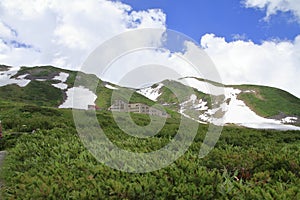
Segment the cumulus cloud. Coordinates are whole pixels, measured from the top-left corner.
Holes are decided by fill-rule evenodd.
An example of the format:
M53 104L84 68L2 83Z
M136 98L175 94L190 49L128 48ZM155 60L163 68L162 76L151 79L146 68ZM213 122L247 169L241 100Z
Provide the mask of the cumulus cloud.
M300 97L300 87L299 83L300 69L300 35L295 38L294 41L265 41L261 44L256 44L251 41L244 41L240 40L231 42L227 42L224 38L215 36L214 34L206 34L201 39L201 45L212 59L213 60L224 83L229 84L253 84L266 85L280 88L286 90L299 97Z
M136 12L128 5L117 2L102 0L90 0L86 1L76 0L73 1L69 0L64 1L54 0L37 1L33 0L24 1L20 0L4 0L0 2L0 53L0 63L12 65L34 65L51 64L60 67L72 69L77 69L96 46L102 42L113 36L128 30L139 28L165 28L165 14L160 10L156 9L145 11Z
M299 0L245 0L244 3L247 8L252 7L262 9L266 9L266 17L265 19L267 20L271 17L269 16L275 15L278 11L285 12L292 12L297 19L300 24L300 5Z
M128 30L144 28L165 28L166 15L158 9L142 11L135 11L129 6L123 3L103 0L90 0L86 1L76 0L46 0L42 1L30 0L26 1L20 0L1 0L0 5L0 63L17 66L24 65L30 66L37 65L52 65L69 69L79 69L90 53L100 44L113 36ZM235 42L228 42L223 38L210 34L205 34L201 40L201 45L214 61L224 83L229 84L239 84L243 83L260 84L278 87L286 90L300 97L300 87L297 81L300 74L300 35L292 41L266 41L261 44L256 44L250 41L243 41L247 35L234 35ZM158 66L171 66L181 74L188 75L196 74L193 70L180 56L195 57L193 53L195 48L191 44L186 43L186 52L180 52L141 51L127 56L127 62L123 59L119 59L115 66L122 65L125 72L131 69L130 67L152 64ZM249 7L266 8L268 17L279 11L292 11L299 19L300 13L300 4L295 3L299 0L245 0L245 5ZM137 38L133 39L123 43L125 46L134 42L138 43L144 41ZM149 35L154 40L161 39L161 35ZM153 68L153 73L157 75L157 68ZM111 74L117 74L112 69ZM122 47L119 42L116 46ZM205 74L211 74L208 70ZM113 75L115 79L119 76ZM168 75L169 71L164 74ZM205 76L204 78L212 78Z
M168 79L176 79L188 76L200 76L207 71L206 75L211 72L211 68L209 67L199 70L199 66L208 66L210 60L203 51L185 36L171 30L157 29L144 29L140 30L127 32L106 42L94 51L84 64L84 71L98 75L101 79L109 81L119 85L131 87L141 87ZM109 51L105 51L106 46L113 47Z

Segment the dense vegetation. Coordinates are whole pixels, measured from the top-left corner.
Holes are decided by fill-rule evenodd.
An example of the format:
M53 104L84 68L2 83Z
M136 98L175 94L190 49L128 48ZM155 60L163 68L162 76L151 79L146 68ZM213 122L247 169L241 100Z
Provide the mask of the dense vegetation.
M51 86L51 82L49 81L42 81L44 82L36 81L32 81L25 87L20 87L14 84L1 87L0 88L0 99L7 100L15 102L20 102L34 104L41 106L59 106L63 101L63 92L59 89Z
M216 147L203 159L198 158L199 150L208 127L204 125L199 125L198 133L191 147L181 158L166 168L149 173L141 174L135 174L117 171L97 162L82 144L75 129L71 111L46 107L1 101L0 110L4 131L4 137L0 142L0 149L9 151L0 176L5 184L1 191L3 199L123 199L300 199L300 156L300 131L288 131L284 132L268 130L257 130L234 127L225 127ZM166 125L162 131L148 141L128 136L121 131L115 123L110 112L102 111L97 113L97 117L106 134L117 145L130 151L146 152L154 150L168 143L175 133L178 127L178 117L167 119ZM146 125L150 122L147 115L131 115L137 124Z

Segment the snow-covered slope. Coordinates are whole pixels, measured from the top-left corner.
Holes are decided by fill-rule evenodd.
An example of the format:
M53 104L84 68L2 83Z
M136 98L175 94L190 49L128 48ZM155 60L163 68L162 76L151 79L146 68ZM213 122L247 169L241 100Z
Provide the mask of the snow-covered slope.
M63 104L58 107L61 108L69 108L84 109L88 109L88 105L94 105L94 103L97 97L93 92L88 89L81 86L79 87L74 87L67 90L66 95L67 93L67 98Z
M163 86L163 84L161 83L159 84L155 87L150 87L141 89L137 91L139 93L151 100L156 101L159 96L161 95L160 90Z
M61 105L55 105L61 108L68 108L87 109L89 105L93 105L96 99L96 95L88 89L82 86L78 87L68 88L68 84L66 83L70 74L75 72L63 70L49 66L41 67L23 68L3 66L3 64L0 68L0 87L13 84L16 84L21 87L26 87L32 81L36 81L40 82L46 94L49 90L58 94L49 93L49 100L51 95L57 97L57 101L61 101ZM42 96L41 89L36 82L30 87L30 93L34 93L35 88L38 93L36 96L35 100L40 101L47 101L47 98L42 100L37 97ZM56 90L52 90L50 89L54 87L61 90L61 93ZM29 90L24 90L25 92L29 91ZM62 97L62 101L61 100L59 97ZM28 95L27 93L22 95Z
M64 82L66 82L68 77L69 77L69 74L68 73L60 72L59 75L54 77L53 80L57 80L61 82L59 83L52 84L52 86L56 87L63 90L67 89L68 85Z
M187 78L180 79L179 82L187 86L194 88L200 92L216 96L220 95L224 95L223 102L219 103L217 107L209 108L208 104L209 103L202 99L197 99L197 95L192 95L186 99L186 101L179 103L177 112L200 123L213 123L218 125L233 124L246 127L258 129L268 129L291 130L300 130L300 127L290 125L299 120L295 117L288 117L278 120L265 118L258 115L249 108L243 101L238 99L238 95L241 93L250 93L256 91L246 90L243 91L232 87L221 87L208 82L189 77ZM139 90L138 92L148 98L155 101L161 94L162 82L156 87L150 87Z
M0 71L0 87L12 84L16 84L20 86L20 87L24 87L31 82L29 81L31 80L26 79L26 77L28 74L21 75L15 78L13 78L14 74L15 76L19 70L19 68L10 68L6 71Z
M224 124L232 123L235 124L251 128L264 129L269 129L292 130L300 130L300 127L298 127L290 125L283 124L282 121L271 119L264 118L260 116L259 116L248 107L246 105L242 100L237 100L237 95L243 91L237 89L231 88L225 88L225 102L229 102L228 105L222 105L222 107L226 107L226 110L224 115L222 119ZM207 117L206 113L204 114L199 116L200 119ZM209 110L206 112L209 113Z

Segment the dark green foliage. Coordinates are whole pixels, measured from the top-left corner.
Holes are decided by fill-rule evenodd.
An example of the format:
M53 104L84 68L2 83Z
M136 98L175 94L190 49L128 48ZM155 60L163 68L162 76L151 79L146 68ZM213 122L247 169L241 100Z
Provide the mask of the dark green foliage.
M299 131L288 131L284 132L267 130L255 130L236 127L225 127L216 147L203 159L197 157L208 127L204 125L199 125L198 133L192 145L184 155L168 167L150 173L140 174L133 174L114 170L96 161L94 157L87 151L80 141L73 123L71 111L28 105L16 105L10 107L11 103L2 102L0 107L4 130L4 137L0 143L0 147L9 151L1 175L5 182L2 193L4 199L13 199L22 197L24 199L179 199L300 199L300 173L300 160L299 156L300 148L300 140ZM176 133L180 119L176 117L167 119L165 127L155 136L147 140L133 137L122 132L114 121L111 112L96 112L100 125L105 131L107 137L119 147L133 152L150 152L165 146ZM148 123L149 116L137 114L131 114L137 124L143 125ZM48 122L32 133L32 129L37 123ZM25 123L27 127L22 127Z
M0 139L0 151L6 150L11 148L15 146L16 143L19 136L21 136L21 134L19 133L11 133L13 134L9 134L4 137L6 138Z
M46 107L41 107L33 105L25 105L19 109L20 111L24 113L24 112L35 113L39 113L43 115L50 116L60 116L62 115L61 112L60 113L57 109Z
M0 87L0 117L2 121L4 136L0 141L0 150L8 151L3 170L0 175L6 185L0 189L3 199L300 199L300 131L289 131L257 130L231 126L224 127L221 137L213 150L205 158L201 159L197 156L208 129L208 125L200 125L193 143L185 154L168 167L150 173L140 174L125 173L112 169L97 161L82 144L75 128L71 110L67 109L57 109L52 107L60 105L63 99L63 92L59 89L52 87L53 80L42 82L33 81L24 88L14 85ZM172 118L167 119L164 127L154 136L147 139L139 138L128 135L121 130L115 122L111 112L105 110L96 113L99 124L109 139L120 148L134 152L152 152L165 146L173 139L179 129L180 115L174 111L168 110ZM251 93L245 93L240 96L251 108L265 116L277 115L278 111L291 115L299 115L299 100L288 93L270 88L254 86L241 86L240 89L258 91L254 97ZM42 70L34 67L30 73L36 77L51 77L62 71L70 74L67 83L69 88L73 86L77 73L59 69L49 66ZM112 90L105 88L105 83L99 80L96 92L99 98L95 101L97 105L104 109L110 106ZM145 127L149 124L151 118L147 115L130 113L130 115L136 124ZM176 98L169 89L163 88L164 93L158 101L165 102L176 102ZM134 92L130 102L139 102L149 105L156 103ZM81 74L78 81L87 87L95 82L94 76ZM198 98L210 99L209 95L194 91ZM128 121L124 115L120 114L119 118L126 125ZM29 73L28 68L22 68L18 75ZM155 122L163 119L154 117ZM183 91L179 94L183 96L187 94Z
M42 82L36 81L31 81L27 86L23 87L19 87L19 86L14 84L1 87L0 88L0 98L4 100L18 102L33 104L35 104L41 106L56 106L60 105L63 99L63 94L61 90L52 86L50 82L46 81Z

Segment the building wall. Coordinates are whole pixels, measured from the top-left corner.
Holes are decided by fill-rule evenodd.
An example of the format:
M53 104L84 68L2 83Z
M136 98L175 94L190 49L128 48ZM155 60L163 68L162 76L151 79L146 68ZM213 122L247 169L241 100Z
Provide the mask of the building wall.
M112 111L127 112L141 113L146 114L153 115L157 116L164 117L168 118L169 116L167 113L160 110L141 103L136 103L128 104L124 102L121 100L116 100L114 103L108 110Z
M110 109L109 110L113 111L117 111L124 112L128 111L128 104L120 100L116 100L112 106L108 108Z

